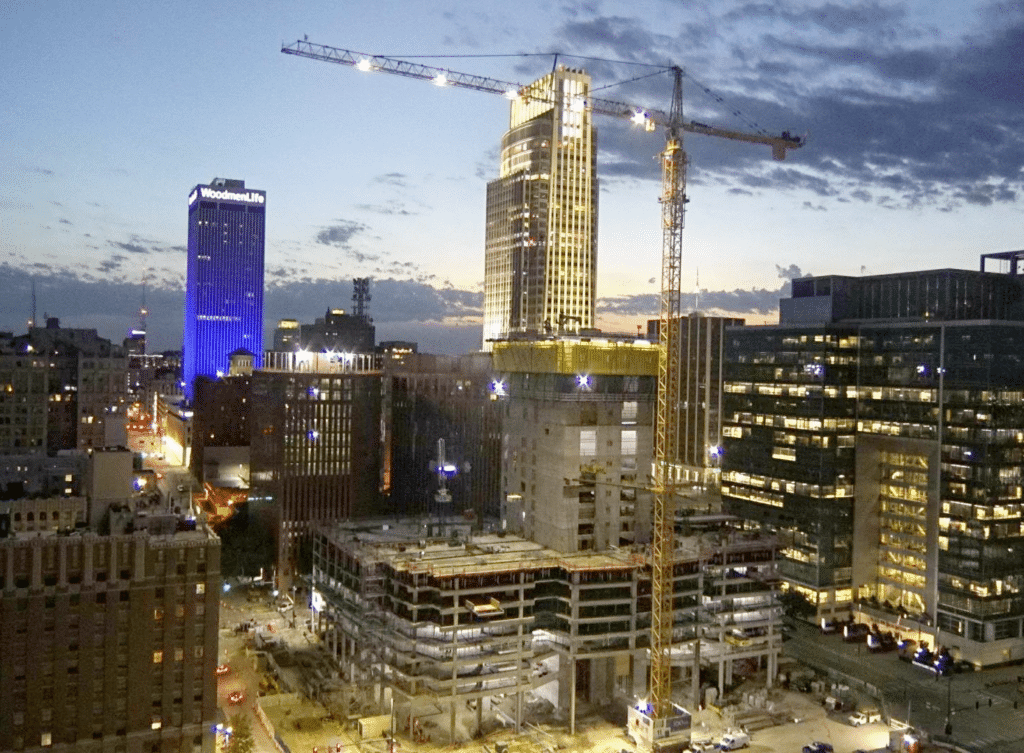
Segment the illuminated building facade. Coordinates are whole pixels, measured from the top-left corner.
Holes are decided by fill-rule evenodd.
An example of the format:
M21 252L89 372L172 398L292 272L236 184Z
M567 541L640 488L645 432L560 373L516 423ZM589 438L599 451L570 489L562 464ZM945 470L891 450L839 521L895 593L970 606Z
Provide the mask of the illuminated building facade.
M502 447L503 523L510 531L562 552L596 551L650 541L650 495L647 481L653 455L653 420L656 394L657 346L644 341L562 338L496 342L493 349L495 378L492 388L502 410Z
M246 188L243 180L215 179L209 185L196 185L189 197L188 247L183 344L183 376L186 399L193 399L193 381L197 375L215 377L220 373L227 373L231 352L243 348L255 354L258 368L263 350L263 311L266 192Z
M341 353L372 353L375 348L375 328L368 317L351 314L342 309L334 308L326 311L324 317L316 319L313 324L301 324L293 319L280 320L274 335L274 351L283 352L303 350L313 352L328 351L332 350Z
M584 72L561 67L530 85L511 104L510 129L502 139L500 177L487 185L483 347L490 351L490 341L516 333L575 332L593 327L596 280L598 183L596 173L596 132L591 123L591 114L584 104L590 92L590 77Z
M677 440L668 444L678 448L679 456L672 460L674 474L680 482L715 488L719 481L722 435L722 385L724 362L724 334L726 327L741 326L745 323L742 319L713 316L695 312L676 320L677 331L674 340L680 351L680 390L681 400L676 421ZM658 343L660 320L648 320L647 339Z
M790 586L806 596L823 616L849 614L903 633L922 632L932 645L957 646L963 657L981 665L1024 659L1024 475L1024 282L1017 276L955 269L860 278L832 276L794 280L792 299L782 300L780 325L733 328L727 331L722 499L726 510L779 531L786 545L780 553L780 569Z
M340 359L333 354L268 353L263 368L251 373L251 404L259 408L249 413L250 437L250 514L261 516L269 509L275 519L277 542L276 565L278 588L287 588L297 572L308 571L309 565L300 559L315 524L340 522L378 514L381 482L381 416L383 377L375 356L358 356Z
M101 458L87 497L63 500L20 499L5 503L0 516L10 515L15 521L0 537L0 750L120 751L124 753L214 753L213 727L218 715L216 677L220 593L220 540L204 523L167 509L150 507L129 496L131 456L121 450L121 457ZM104 453L95 451L91 463Z
M99 336L94 329L61 328L59 318L49 317L45 327L33 327L25 335L0 337L0 454L55 454L63 450L101 448L126 444L125 408L127 401L128 359L122 348Z

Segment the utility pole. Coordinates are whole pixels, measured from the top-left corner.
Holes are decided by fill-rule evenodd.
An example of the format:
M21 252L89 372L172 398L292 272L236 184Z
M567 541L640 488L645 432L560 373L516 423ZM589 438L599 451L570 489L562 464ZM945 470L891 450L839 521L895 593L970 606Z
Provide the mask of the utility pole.
M948 736L952 734L952 729L951 716L952 712L951 705L951 696L952 676L951 673L948 677L947 690L947 699L946 718L945 722L944 733Z

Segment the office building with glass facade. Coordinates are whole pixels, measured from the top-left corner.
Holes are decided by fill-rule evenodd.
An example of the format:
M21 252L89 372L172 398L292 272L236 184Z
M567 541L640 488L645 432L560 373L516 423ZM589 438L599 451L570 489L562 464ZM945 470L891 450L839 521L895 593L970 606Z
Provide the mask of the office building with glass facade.
M598 183L596 173L596 134L586 102L590 92L590 77L584 72L561 67L530 85L511 102L510 129L502 139L500 177L487 185L483 347L490 351L492 342L515 333L577 332L593 327L596 283Z
M231 353L240 348L255 354L255 367L261 366L263 347L263 308L266 193L246 188L243 180L215 179L208 185L196 185L189 197L188 246L183 341L183 376L185 397L191 402L193 395L193 381L198 374L214 378L228 372Z
M795 280L792 298L781 301L780 325L730 328L726 336L722 496L725 509L783 534L780 568L790 587L805 595L823 617L847 615L960 651L962 657L983 666L1023 659L1024 576L1024 282L1014 274L939 270L861 278L830 276Z

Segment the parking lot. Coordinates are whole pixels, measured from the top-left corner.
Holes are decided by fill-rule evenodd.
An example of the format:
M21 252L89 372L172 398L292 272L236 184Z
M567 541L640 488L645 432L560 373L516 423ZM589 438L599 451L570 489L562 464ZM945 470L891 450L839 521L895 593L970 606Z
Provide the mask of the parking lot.
M848 685L863 696L877 698L885 718L906 721L932 735L943 735L948 720L954 741L968 750L1024 753L1024 715L1018 709L1024 702L1017 677L1024 674L1024 667L1016 665L975 672L963 672L941 677L923 668L899 660L895 651L875 654L868 651L863 643L845 643L839 634L823 635L814 626L801 624L794 628L784 646L785 653Z

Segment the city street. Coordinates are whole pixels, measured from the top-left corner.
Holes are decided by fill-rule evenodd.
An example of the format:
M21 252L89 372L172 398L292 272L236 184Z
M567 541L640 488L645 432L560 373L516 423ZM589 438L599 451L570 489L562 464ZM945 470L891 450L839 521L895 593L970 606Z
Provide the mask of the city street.
M277 753L278 749L256 714L256 702L259 694L261 676L256 669L254 656L245 647L247 635L234 631L238 624L257 616L267 624L272 624L272 619L268 610L261 605L248 604L243 597L239 600L226 595L221 604L219 662L230 666L229 673L218 678L218 703L229 725L233 716L243 714L248 717L256 745L256 753ZM229 699L230 694L236 691L244 692L244 701L233 704Z
M953 740L973 748L997 750L1001 753L1024 753L1024 718L1015 706L1024 702L1017 679L1024 671L1020 665L939 677L926 669L898 660L896 652L874 654L869 652L863 643L845 643L839 635L822 635L815 626L802 623L794 627L793 637L784 644L784 654L796 658L824 672L829 669L855 681L848 682L855 691L866 685L877 691L883 713L896 720L905 721L934 735L943 733L949 712Z

